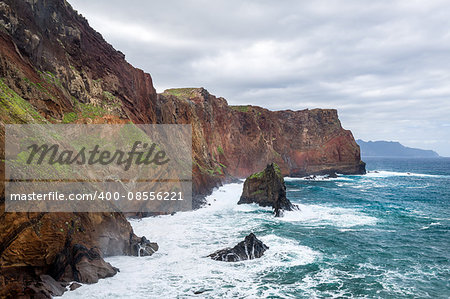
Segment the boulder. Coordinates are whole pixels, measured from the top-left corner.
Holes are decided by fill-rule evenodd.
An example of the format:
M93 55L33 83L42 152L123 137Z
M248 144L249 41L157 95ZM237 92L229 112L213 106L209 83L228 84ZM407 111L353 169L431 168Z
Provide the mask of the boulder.
M57 257L53 265L52 274L58 281L76 281L82 283L89 283L87 284L96 283L100 279L114 276L119 270L103 260L100 250L94 247L90 249L86 248L84 245L76 244L75 245L66 247Z
M254 234L250 233L245 239L232 248L227 248L219 250L207 256L214 260L229 262L234 262L253 259L260 258L269 247L265 245L262 241L258 240Z
M133 248L132 255L137 256L143 257L144 256L150 256L158 250L159 248L158 244L154 242L150 242L144 235L143 237L133 244Z
M26 294L33 298L53 298L53 296L62 296L66 289L67 284L62 282L58 282L48 275L40 275L36 280L27 287Z
M239 204L257 203L261 206L267 207L271 207L274 209L274 213L277 217L282 215L282 210L292 210L296 207L286 198L286 186L280 169L276 163L272 163L267 165L263 171L255 173L250 176L245 180L242 194L238 203Z

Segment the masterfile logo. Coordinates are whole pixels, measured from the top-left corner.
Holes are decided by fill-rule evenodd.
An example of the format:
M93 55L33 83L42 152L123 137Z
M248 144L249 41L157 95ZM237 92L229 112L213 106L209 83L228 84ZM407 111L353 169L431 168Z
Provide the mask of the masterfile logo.
M148 143L143 143L140 141L135 141L130 152L126 152L116 149L113 153L108 150L100 150L100 145L96 144L93 149L90 150L83 147L76 153L71 150L60 151L59 145L57 144L50 145L46 144L39 145L34 143L26 148L31 151L26 163L31 165L36 156L36 163L41 165L48 154L48 163L52 165L57 163L63 165L75 164L80 165L86 164L91 165L97 164L106 165L115 163L118 165L124 165L124 171L128 171L130 168L132 163L148 165L153 164L160 166L168 163L170 159L166 158L166 152L162 150L155 151L156 144L154 143L148 146ZM140 146L147 151L146 152L138 150L139 145Z
M132 124L114 125L73 125L30 124L26 125L6 125L5 162L6 211L78 212L111 211L158 213L191 209L192 169L191 125L136 125Z

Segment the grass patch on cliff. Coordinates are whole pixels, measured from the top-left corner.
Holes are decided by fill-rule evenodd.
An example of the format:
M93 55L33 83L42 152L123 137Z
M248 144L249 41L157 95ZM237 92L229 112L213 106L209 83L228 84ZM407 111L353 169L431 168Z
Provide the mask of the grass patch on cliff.
M65 124L72 123L74 122L78 119L78 115L74 112L70 112L65 114L64 115L62 121Z
M110 92L108 91L103 91L102 95L103 99L100 106L111 114L116 114L123 110L122 109L123 105L121 100Z
M176 97L187 100L188 99L195 96L195 92L199 89L197 88L175 88L171 89L167 89L162 93L164 94L176 96Z
M276 173L278 176L282 176L281 170L277 164L275 163L273 163L274 168Z
M12 171L15 171L16 173L25 172L29 174L33 174L33 177L51 179L58 180L62 177L69 177L73 174L73 170L69 165L57 163L51 164L47 162L49 161L39 164L37 163L35 158L30 165L27 163L30 156L31 150L21 151L23 152L18 153L15 159L9 159L7 162Z
M230 105L229 107L232 109L236 111L243 112L248 112L249 108L249 106L247 105Z
M251 179L258 179L262 178L264 174L264 169L263 171L254 173L247 178Z
M43 123L47 122L28 101L25 100L3 82L3 79L0 79L0 106L1 110L0 114L3 121L9 123L32 123L37 122Z
M95 105L88 103L87 104L79 102L76 98L72 97L72 102L74 106L74 110L70 112L65 113L62 118L61 122L65 124L74 123L79 119L94 119L102 117L110 113L106 109L101 106Z
M265 193L265 191L263 190L258 190L256 191L252 193L251 192L251 196L253 196Z
M220 146L217 147L217 153L218 151L219 155L224 155L224 151L222 147Z
M74 106L76 110L81 118L88 118L93 119L97 118L102 117L107 114L107 111L103 108L101 106L97 106L89 103L89 104L82 103L76 100Z
M247 178L249 179L259 179L263 177L265 172L265 169L262 171L254 173ZM273 163L274 169L277 176L282 176L281 170L277 164L275 163Z
M122 105L122 103L119 98L118 98L110 92L108 91L103 91L102 94L104 98L102 105L106 105L112 108L117 107L121 107Z
M213 168L208 168L204 167L197 162L198 161L193 161L193 166L197 166L199 169L201 173L206 174L210 176L216 176L223 175L224 173L223 168L226 168L226 166L222 164L217 165Z
M51 72L47 71L45 72L37 71L41 77L42 78L49 84L55 85L56 86L62 89L63 87L61 82L57 77L56 75Z

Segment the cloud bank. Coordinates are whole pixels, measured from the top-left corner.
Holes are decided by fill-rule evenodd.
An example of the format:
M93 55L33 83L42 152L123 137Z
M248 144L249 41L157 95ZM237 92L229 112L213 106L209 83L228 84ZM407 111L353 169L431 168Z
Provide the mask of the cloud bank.
M448 13L450 6L448 1L381 0L377 1L341 0L298 1L240 0L215 1L197 0L169 1L69 0L73 7L85 16L93 28L100 32L113 46L124 53L129 62L151 74L158 93L170 87L206 87L212 94L225 97L230 104L253 104L273 109L337 108L344 127L352 130L356 138L367 140L396 140L407 146L438 150L441 155L450 156L450 20Z

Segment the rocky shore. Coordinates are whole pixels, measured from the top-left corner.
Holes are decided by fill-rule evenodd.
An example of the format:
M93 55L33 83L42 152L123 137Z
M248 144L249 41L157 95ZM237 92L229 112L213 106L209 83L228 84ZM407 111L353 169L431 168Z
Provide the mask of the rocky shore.
M194 207L201 206L202 198L218 185L236 178L243 178L265 167L268 163L277 162L282 175L297 176L338 173L349 174L366 172L360 157L360 152L351 132L342 128L336 110L327 109L272 111L256 106L230 106L225 99L212 95L203 88L170 89L161 94L156 93L150 75L130 65L123 54L112 47L65 0L1 0L0 5L0 120L2 124L37 123L118 124L130 123L192 124L193 179ZM56 274L77 264L72 257L82 257L81 261L91 261L102 269L97 277L88 275L90 281L113 274L114 270L101 262L101 256L146 254L157 247L153 245L135 245L143 240L135 235L123 213L4 213L4 182L0 186L0 297L31 297L39 291L36 286L61 277ZM4 126L0 130L0 159L4 161ZM62 271L52 272L62 253L66 258L59 266ZM0 164L0 175L4 179L4 162ZM74 255L74 248L83 253ZM58 293L46 289L48 294Z

